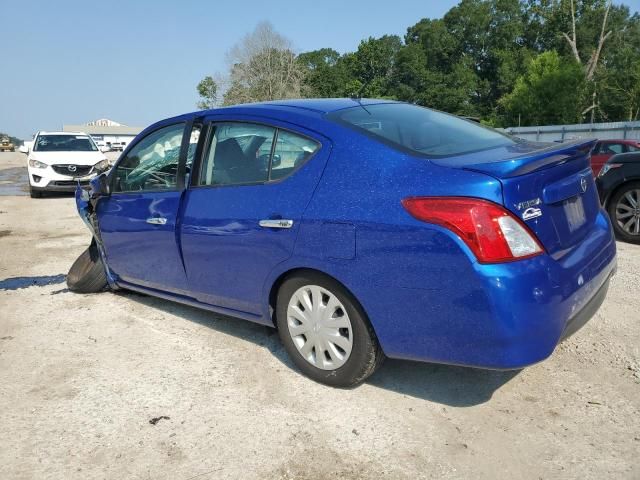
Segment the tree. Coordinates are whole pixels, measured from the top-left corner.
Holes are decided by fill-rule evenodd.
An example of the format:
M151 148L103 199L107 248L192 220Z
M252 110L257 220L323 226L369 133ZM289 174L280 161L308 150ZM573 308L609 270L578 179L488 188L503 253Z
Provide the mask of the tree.
M586 77L581 65L574 61L566 61L555 51L548 51L540 54L529 62L526 73L517 80L513 91L502 98L499 102L505 111L507 120L510 124L535 125L577 123L581 120L581 106L585 92Z
M612 4L611 0L609 0L604 10L600 34L596 46L592 50L589 56L589 60L585 66L586 80L591 82L594 76L602 51L603 45L613 32L607 29L607 21ZM571 36L565 32L561 32L562 36L566 39L571 48L572 53L577 63L582 64L582 60L578 48L576 32L576 19L574 1L570 0L571 14Z
M303 95L307 97L336 97L344 95L345 87L349 79L349 74L345 66L345 62L337 51L330 48L321 49L300 54L297 59L298 63L304 71L303 84Z
M230 65L229 82L229 88L223 95L223 105L289 98L301 97L301 88L304 72L297 60L290 41L275 31L270 23L262 22L229 51L227 58Z
M361 41L353 58L352 68L355 77L362 83L364 90L360 92L362 96L381 97L387 95L388 91L389 81L392 75L395 64L396 56L402 45L400 37L393 35L386 35L378 39L371 37L365 40Z
M498 127L522 123L578 121L599 118L614 120L638 118L640 105L638 94L638 66L640 62L640 14L631 15L628 7L605 0L461 0L440 19L423 19L408 28L403 40L393 34L363 39L354 51L341 54L330 48L321 48L296 56L289 41L274 31L270 24L261 24L229 53L229 75L225 82L216 79L219 94L224 89L223 104L296 97L327 97L362 96L398 99L458 114L477 117Z
M199 82L196 88L200 97L200 100L197 104L197 108L204 110L213 108L217 105L218 95L218 84L211 76L207 76Z

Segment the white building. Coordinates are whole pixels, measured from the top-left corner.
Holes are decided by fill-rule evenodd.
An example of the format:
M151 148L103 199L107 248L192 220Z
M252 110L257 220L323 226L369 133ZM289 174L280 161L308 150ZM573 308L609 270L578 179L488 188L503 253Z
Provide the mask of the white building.
M108 119L99 119L86 124L76 125L63 125L63 131L68 132L83 132L89 134L95 141L102 141L108 146L114 143L123 144L125 148L136 135L142 131L143 127L132 127L121 124Z

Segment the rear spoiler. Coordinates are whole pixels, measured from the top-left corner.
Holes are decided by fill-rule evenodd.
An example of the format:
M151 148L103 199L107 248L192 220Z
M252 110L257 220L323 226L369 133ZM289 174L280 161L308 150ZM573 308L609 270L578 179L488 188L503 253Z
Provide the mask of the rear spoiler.
M484 162L475 164L471 163L464 165L465 169L481 172L499 178L508 178L527 174L535 171L564 163L577 158L584 158L585 155L589 155L597 140L593 139L586 140L575 140L560 144L551 144L545 147L519 156L513 157L503 161L489 162Z

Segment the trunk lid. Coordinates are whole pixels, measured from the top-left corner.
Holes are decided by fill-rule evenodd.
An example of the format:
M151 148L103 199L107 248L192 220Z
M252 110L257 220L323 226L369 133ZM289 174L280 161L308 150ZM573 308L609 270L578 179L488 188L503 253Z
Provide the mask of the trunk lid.
M557 144L523 143L458 157L431 160L435 163L445 166L470 170L487 174L499 180L502 184L504 206L518 217L534 232L549 254L557 258L562 256L584 240L594 226L600 209L598 197L590 166L590 152L596 140L582 140L569 143Z

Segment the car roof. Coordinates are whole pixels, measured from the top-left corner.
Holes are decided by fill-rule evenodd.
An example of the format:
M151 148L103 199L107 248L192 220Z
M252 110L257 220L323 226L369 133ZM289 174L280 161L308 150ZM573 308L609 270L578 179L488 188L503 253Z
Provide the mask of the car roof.
M635 145L640 143L640 140L636 139L600 139L599 142L602 143L614 143L631 144Z
M360 105L370 105L382 103L399 103L388 100L345 98L312 98L310 99L299 99L279 100L251 103L237 105L228 107L224 107L217 110L252 108L289 107L287 108L308 110L323 114Z
M84 132L73 132L63 131L65 132L59 131L40 131L39 130L38 135L66 135L73 136L78 135L89 136Z
M634 163L640 161L640 152L628 152L624 153L614 154L606 163L615 163L616 161L624 163Z
M189 115L202 115L222 113L243 113L258 112L263 114L267 113L276 114L288 111L291 113L296 113L310 115L318 117L328 113L361 105L365 106L370 105L388 103L403 103L390 100L346 98L314 98L310 99L300 99L278 100L241 104L228 106L202 111L194 112Z
M199 117L205 117L209 115L224 114L238 114L268 116L277 119L285 119L293 116L318 119L327 113L358 106L391 103L406 103L389 100L373 99L339 98L313 98L311 99L299 99L279 100L233 105L213 109L196 111L164 119L154 123L143 130L139 135L144 135L151 131L176 122L187 121Z

